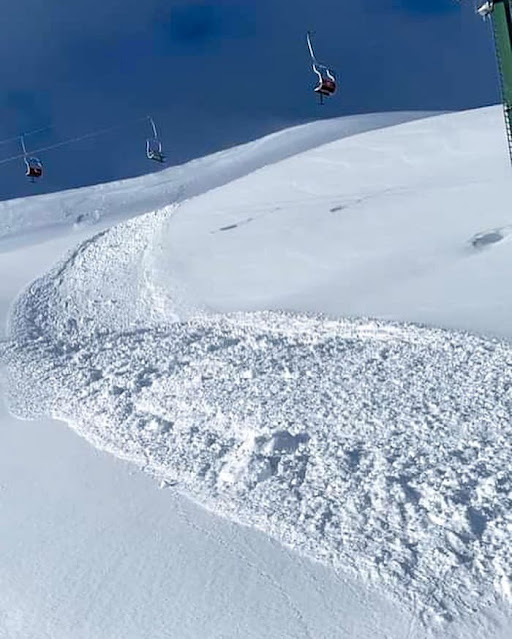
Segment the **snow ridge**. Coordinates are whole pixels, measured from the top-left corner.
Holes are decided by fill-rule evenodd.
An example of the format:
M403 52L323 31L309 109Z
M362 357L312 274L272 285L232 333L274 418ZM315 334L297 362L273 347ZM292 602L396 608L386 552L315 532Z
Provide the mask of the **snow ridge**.
M90 241L47 276L33 284L18 301L11 323L12 342L5 358L11 409L24 419L44 415L65 420L94 445L136 463L215 512L264 531L313 558L351 570L366 579L386 584L391 594L414 605L425 619L451 619L494 601L497 596L510 597L512 578L512 514L511 427L512 351L508 344L461 333L368 320L334 320L322 317L267 312L214 315L200 310L186 321L143 323L136 305L130 322L116 328L111 316L92 325L88 320L95 307L92 290L78 322L67 274L96 244ZM84 301L84 288L76 296Z

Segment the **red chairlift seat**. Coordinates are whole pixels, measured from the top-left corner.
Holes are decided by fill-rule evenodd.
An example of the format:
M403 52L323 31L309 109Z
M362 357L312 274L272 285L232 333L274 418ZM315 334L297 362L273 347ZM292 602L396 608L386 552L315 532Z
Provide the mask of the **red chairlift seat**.
M336 91L336 82L331 78L322 78L320 83L314 90L321 95L325 96L329 96L333 95Z

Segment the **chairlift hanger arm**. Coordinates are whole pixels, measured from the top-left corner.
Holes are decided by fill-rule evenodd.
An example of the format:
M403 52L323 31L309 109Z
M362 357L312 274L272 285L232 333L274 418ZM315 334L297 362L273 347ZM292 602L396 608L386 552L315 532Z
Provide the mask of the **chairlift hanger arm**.
M318 77L320 84L323 80L323 77L316 59L313 48L311 40L311 33L309 30L307 33L307 42L308 48L312 62L312 68L314 72Z
M307 33L307 42L310 55L311 58L314 66L318 63L317 62L314 52L311 40L311 33L309 30Z
M153 133L154 139L158 140L158 135L155 122L151 116L148 116L148 119L150 123Z
M311 40L311 33L309 30L307 33L307 42L310 55L312 62L312 66L313 70L318 76L320 81L323 81L325 72L325 76L334 82L336 81L334 74L329 67L324 64L319 63L315 55Z

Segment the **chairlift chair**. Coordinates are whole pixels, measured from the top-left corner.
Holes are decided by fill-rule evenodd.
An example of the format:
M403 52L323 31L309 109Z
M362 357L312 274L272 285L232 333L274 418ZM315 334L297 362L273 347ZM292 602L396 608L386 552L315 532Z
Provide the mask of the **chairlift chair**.
M333 71L326 66L317 62L312 45L310 31L307 34L307 42L310 55L312 62L312 66L313 70L318 77L318 85L313 89L320 97L320 103L323 104L323 98L332 96L337 91L337 85L335 76Z
M25 175L33 182L42 177L43 173L43 165L41 161L36 157L28 157L25 142L23 134L20 138L21 145L23 152L23 157L26 169Z
M165 157L162 148L162 144L159 139L157 131L156 126L152 118L148 116L149 121L153 132L153 137L146 140L146 155L148 159L161 163L165 163Z
M146 142L146 154L148 159L163 163L165 162L165 157L162 151L162 145L159 140L155 139L148 139Z
M336 91L336 81L332 73L327 69L325 69L325 75L320 71L318 72L319 78L319 82L318 86L313 90L322 96L329 96L333 95Z
M493 12L495 3L494 0L488 0L478 8L477 7L477 11L481 17L486 18Z
M43 167L42 163L39 159L34 157L25 158L26 172L26 176L32 179L33 182L36 179L42 177L43 171Z

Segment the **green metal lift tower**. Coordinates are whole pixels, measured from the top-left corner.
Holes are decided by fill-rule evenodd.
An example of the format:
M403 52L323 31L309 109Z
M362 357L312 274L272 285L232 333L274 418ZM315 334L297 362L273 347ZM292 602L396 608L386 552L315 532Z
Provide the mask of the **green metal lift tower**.
M489 17L492 21L497 59L501 84L501 92L504 111L506 133L510 158L512 163L512 0L488 0L478 9L478 13L485 18Z

